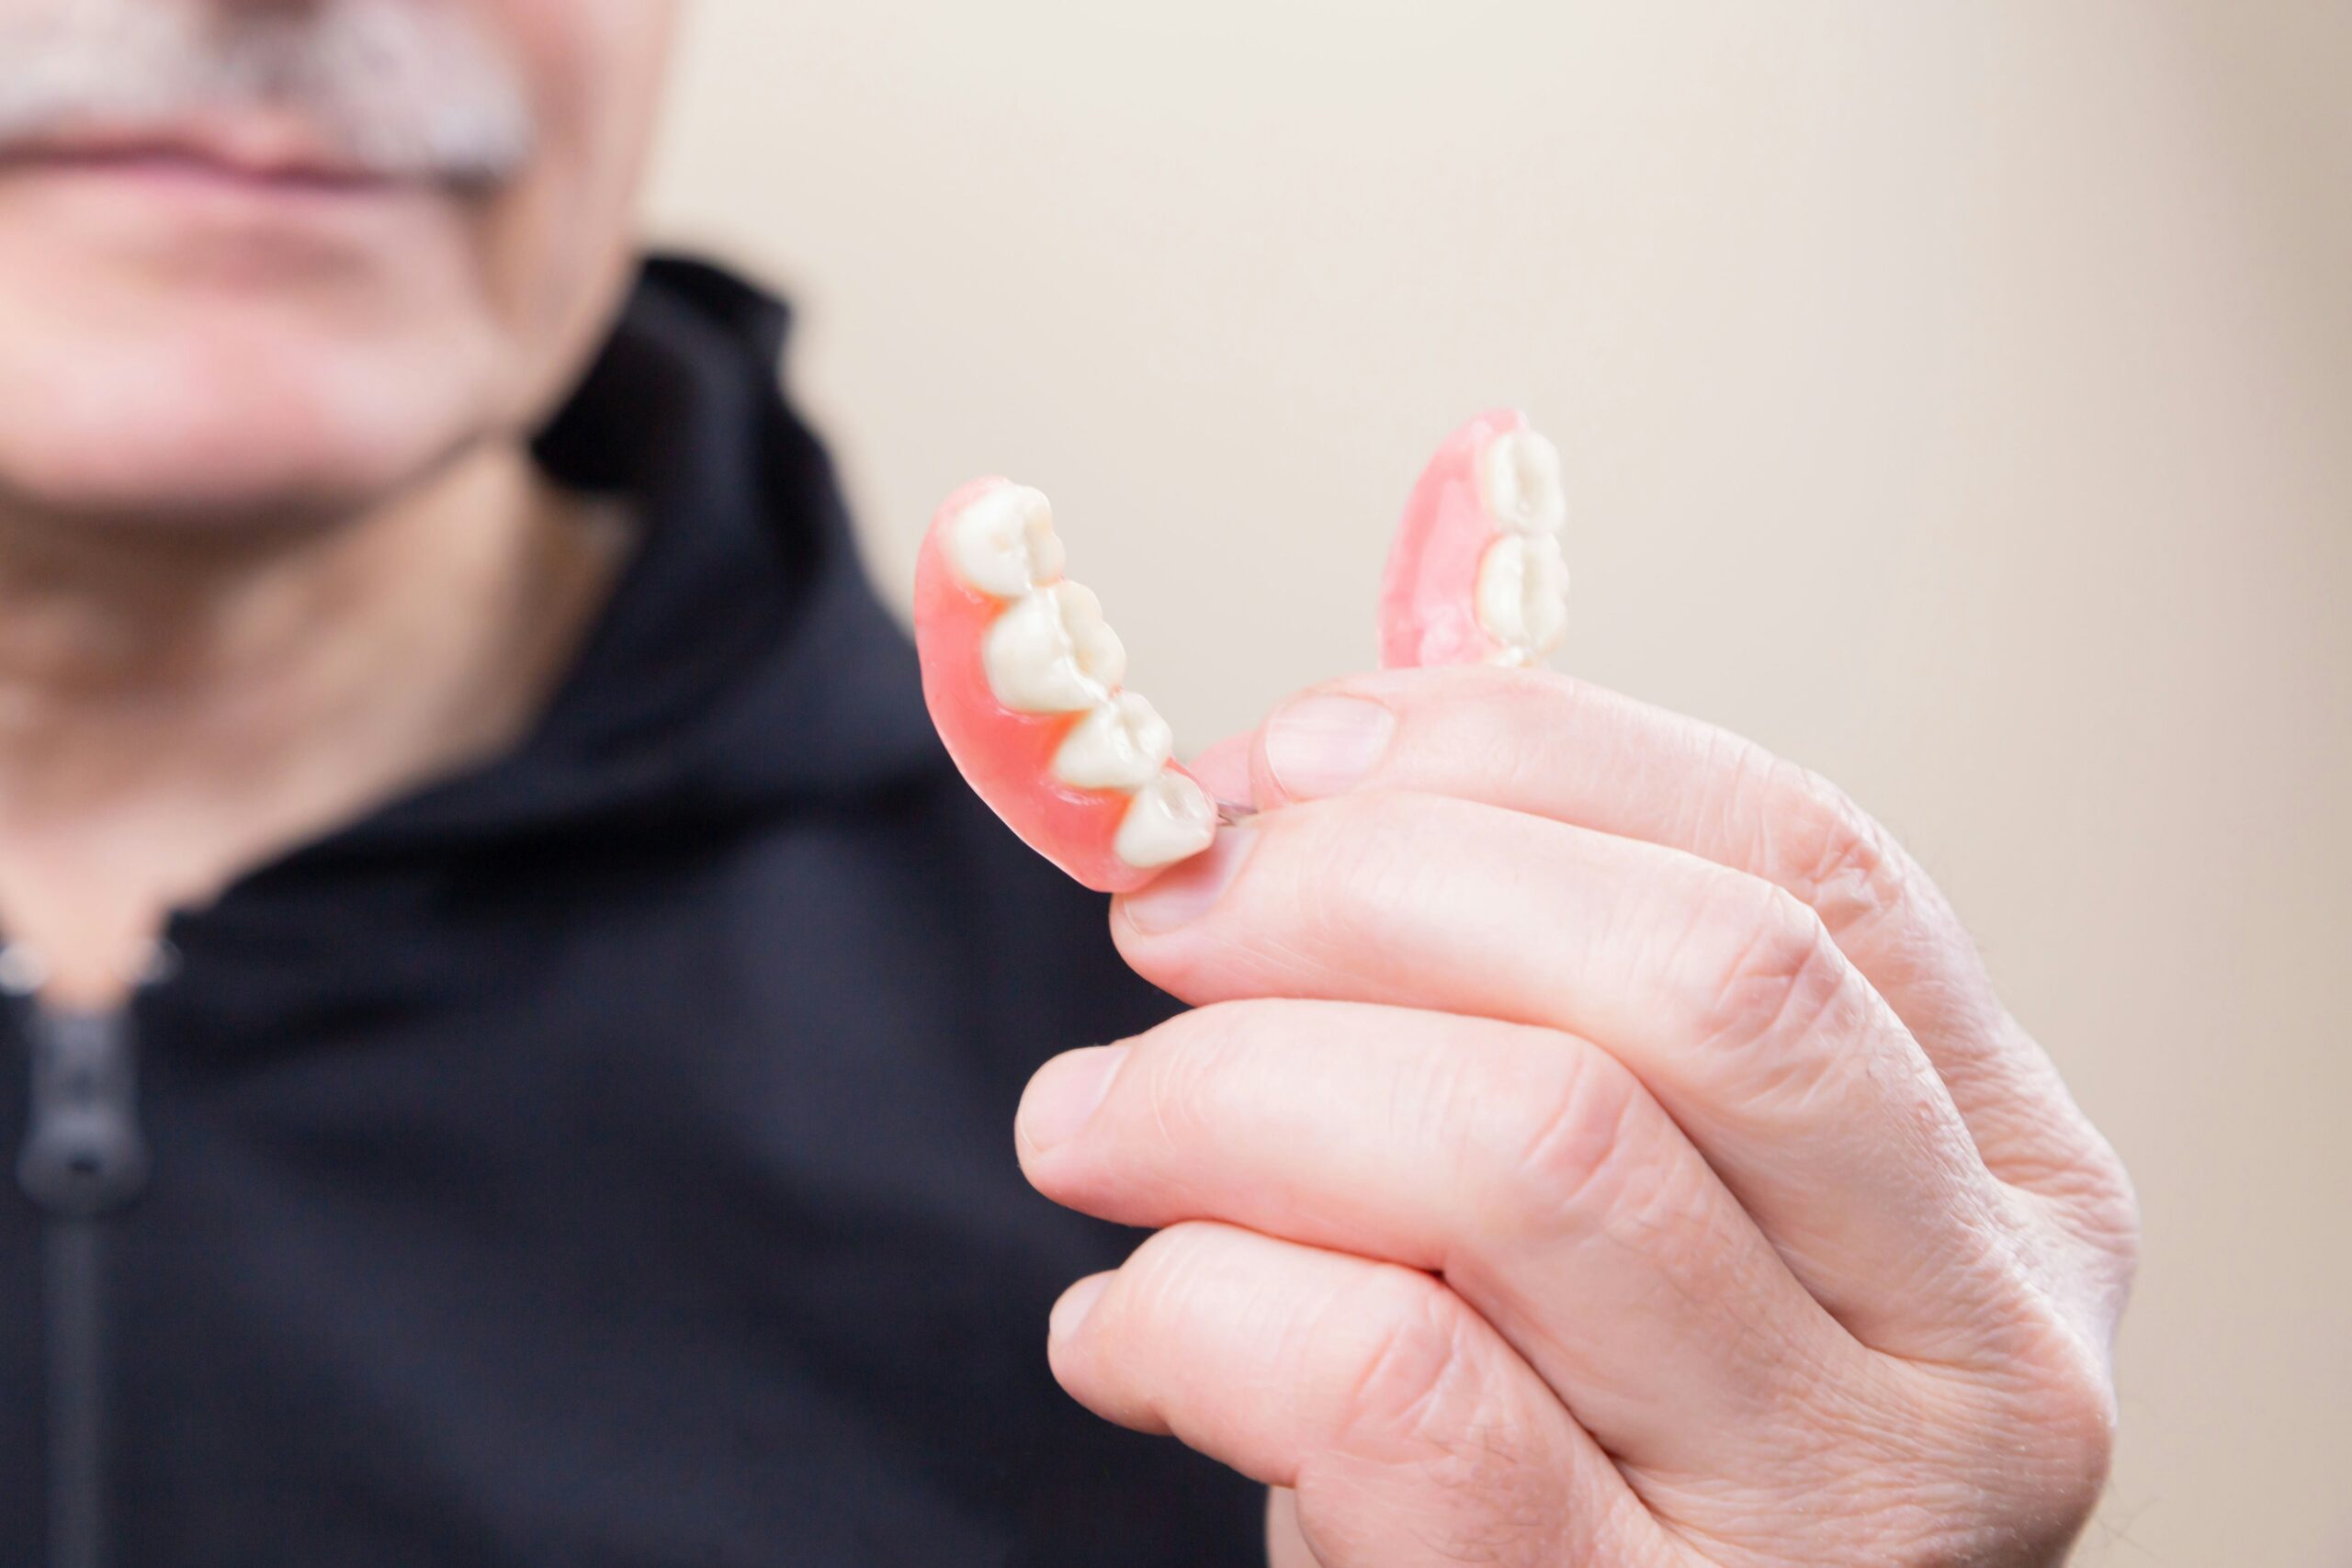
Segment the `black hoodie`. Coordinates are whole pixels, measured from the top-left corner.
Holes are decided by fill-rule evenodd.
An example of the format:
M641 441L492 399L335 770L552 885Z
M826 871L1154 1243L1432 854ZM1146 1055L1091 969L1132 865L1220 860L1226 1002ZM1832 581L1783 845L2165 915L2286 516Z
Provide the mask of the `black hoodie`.
M1057 1390L1044 1358L1047 1306L1068 1282L1120 1260L1138 1236L1059 1211L1025 1187L1012 1156L1011 1120L1025 1077L1051 1054L1147 1028L1170 1004L1119 965L1097 900L1026 852L959 784L922 716L912 654L864 581L826 457L777 389L783 309L707 267L653 263L594 370L538 446L547 468L573 485L631 496L647 536L569 678L525 744L277 860L169 926L174 960L119 1018L61 1021L20 998L7 1013L20 1066L0 1077L0 1125L17 1136L25 1196L0 1201L0 1565L112 1561L123 1568L516 1564L1256 1565L1261 1491L1179 1447L1106 1427Z

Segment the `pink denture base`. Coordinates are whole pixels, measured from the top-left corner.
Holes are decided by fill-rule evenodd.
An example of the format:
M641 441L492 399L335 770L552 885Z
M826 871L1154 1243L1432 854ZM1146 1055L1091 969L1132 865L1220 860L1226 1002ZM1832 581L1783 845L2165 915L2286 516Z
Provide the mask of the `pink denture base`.
M1385 670L1486 663L1503 648L1478 623L1476 605L1479 570L1498 534L1482 495L1479 458L1496 437L1528 427L1524 414L1509 410L1486 412L1450 435L1424 471L1409 497L1383 578L1378 608L1380 659Z
M1010 481L989 477L968 484L951 496L936 514L918 556L913 615L923 691L930 715L952 758L972 788L1023 841L1079 882L1099 892L1118 893L1143 886L1167 867L1136 868L1121 858L1113 846L1131 797L1121 791L1076 788L1053 777L1052 759L1083 714L1033 715L1013 711L997 701L981 655L986 631L1009 603L971 589L956 573L943 547L942 533L973 501Z

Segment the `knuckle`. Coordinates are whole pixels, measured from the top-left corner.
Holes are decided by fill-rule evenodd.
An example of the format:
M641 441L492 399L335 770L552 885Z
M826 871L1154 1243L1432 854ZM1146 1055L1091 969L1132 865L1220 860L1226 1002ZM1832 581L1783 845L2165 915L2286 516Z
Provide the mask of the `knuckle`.
M1786 1066L1794 1066L1800 1055L1760 1049L1804 1037L1849 998L1854 975L1819 915L1780 887L1732 874L1720 874L1697 913L1680 957L1696 1039L1709 1052L1774 1056Z
M2097 1507L2104 1492L2119 1446L2120 1405L2107 1325L2082 1311L2064 1290L2026 1269L2011 1279L2006 1304L1988 1307L2001 1321L1984 1353L1933 1369L1930 1383L1941 1386L1934 1428L1975 1432L1974 1485L1985 1495L2010 1498L2015 1518L2039 1521L2054 1541L2066 1541Z
M2053 1355L2029 1381L1990 1383L1950 1366L1933 1369L1923 1378L1897 1377L1871 1407L1829 1431L1804 1456L1813 1482L1857 1527L1869 1547L1869 1562L1927 1567L1962 1563L2063 1562L2103 1498L2116 1450L2117 1404L2110 1378L2091 1356Z
M2027 1206L2030 1218L2019 1224L2024 1233L2047 1237L2038 1250L2039 1273L2059 1297L2080 1303L2085 1319L2109 1331L2120 1317L2135 1280L2141 1258L2143 1225L2141 1204L2130 1173L2111 1143L2063 1095L2050 1107L2045 1147L2025 1169L2027 1179L2017 1185L2018 1201Z
M1556 1561L1562 1457L1520 1409L1488 1346L1483 1320L1442 1284L1408 1270L1390 1269L1370 1278L1333 1309L1361 1314L1329 1435L1301 1459L1297 1484L1303 1510L1331 1509L1372 1485L1390 1488L1409 1475L1421 1530L1417 1544L1428 1561L1488 1564Z
M1774 881L1816 911L1830 931L1842 933L1863 926L1902 905L1914 885L1907 858L1883 827L1840 788L1817 773L1756 749L1745 758L1739 774L1754 782L1749 791L1756 863Z
M1623 1189L1635 1114L1643 1092L1631 1074L1597 1050L1577 1046L1564 1050L1553 1046L1533 1061L1511 1070L1503 1086L1505 1116L1514 1128L1507 1137L1480 1141L1485 1149L1500 1152L1498 1184L1504 1210L1540 1225L1555 1224L1565 1210L1607 1207Z
M2116 1454L2120 1427L2120 1404L2107 1355L2099 1346L2058 1322L2054 1316L2038 1351L2018 1359L2003 1414L2004 1424L2016 1433L2017 1448L2006 1453L2007 1488L2025 1492L2033 1512L2047 1518L2067 1535L2097 1508L2107 1484Z
M2050 1427L2057 1434L2065 1451L2074 1458L2073 1472L2088 1483L2092 1491L2103 1484L2112 1462L2120 1431L2120 1401L2105 1358L2084 1345L2045 1388L2043 1405Z
M2052 1501L2062 1516L2076 1522L2088 1517L2098 1506L2112 1472L2120 1433L2120 1403L2111 1379L2105 1373L2103 1362L2098 1368L2078 1363L2078 1371L2052 1392L2047 1403L2049 1427L2057 1441L2056 1463L2051 1468L2056 1484Z
M1336 1308L1370 1328L1346 1368L1335 1406L1338 1447L1367 1454L1444 1446L1476 1425L1475 1405L1480 1397L1472 1348L1474 1315L1453 1292L1429 1276L1400 1269L1379 1269Z
M2119 1317L2134 1284L2141 1261L2143 1215L2136 1188L2120 1155L2104 1136L2086 1123L2082 1131L2086 1149L2070 1176L2062 1202L2069 1220L2068 1229L2087 1250L2094 1276L2093 1290L2109 1325Z

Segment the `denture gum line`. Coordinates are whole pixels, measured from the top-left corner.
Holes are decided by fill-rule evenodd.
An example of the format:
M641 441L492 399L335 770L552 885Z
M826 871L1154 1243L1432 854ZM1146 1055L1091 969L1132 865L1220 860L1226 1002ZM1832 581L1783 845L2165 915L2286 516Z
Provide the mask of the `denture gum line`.
M982 637L981 665L995 699L1011 712L1041 716L1074 716L1049 764L1054 780L1072 789L1113 793L1129 797L1112 846L1121 862L1139 870L1156 869L1189 858L1208 847L1216 830L1216 807L1192 777L1170 766L1174 744L1171 729L1143 697L1119 689L1126 668L1124 646L1104 620L1096 595L1062 576L1066 558L1046 495L1023 486L1001 485L976 496L952 521L943 541L948 565L961 583L1001 605Z
M1559 538L1567 516L1559 455L1552 441L1524 426L1495 434L1479 457L1476 468L1481 503L1497 536L1482 556L1476 583L1475 610L1479 626L1499 646L1489 661L1507 668L1538 664L1564 642L1568 627L1569 572Z

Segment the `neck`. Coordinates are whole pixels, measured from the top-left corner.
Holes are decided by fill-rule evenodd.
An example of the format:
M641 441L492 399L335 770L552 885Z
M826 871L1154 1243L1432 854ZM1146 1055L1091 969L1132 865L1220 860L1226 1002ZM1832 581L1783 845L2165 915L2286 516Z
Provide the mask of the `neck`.
M611 581L627 539L618 520L551 490L516 447L481 450L385 506L322 526L184 529L92 524L0 510L0 924L45 975L43 997L58 1006L98 1006L118 1000L172 911L208 902L242 872L421 784L511 747L537 716Z

